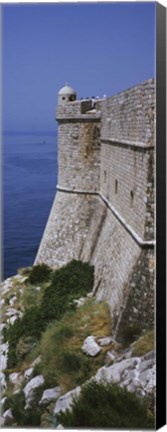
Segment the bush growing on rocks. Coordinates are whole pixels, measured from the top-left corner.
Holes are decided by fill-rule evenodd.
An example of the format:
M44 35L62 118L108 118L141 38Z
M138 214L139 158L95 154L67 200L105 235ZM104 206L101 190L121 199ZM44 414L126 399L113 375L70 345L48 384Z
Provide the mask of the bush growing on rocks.
M94 273L94 267L80 261L73 260L70 263L58 270L53 272L50 281L50 285L46 287L43 294L39 305L33 305L27 308L22 317L16 320L13 325L9 325L4 334L5 340L9 343L8 366L10 368L16 365L18 360L16 348L21 337L30 337L35 340L39 340L41 334L52 320L60 320L66 311L75 308L73 300L85 295L93 289ZM46 275L50 277L51 270L45 265L34 266L27 281L35 283L35 279L30 277L35 274L35 277L40 274L41 268L43 269L41 278L46 280Z
M11 408L13 417L14 417L14 424L16 421L16 425L22 427L22 426L26 427L31 426L40 426L42 410L40 408L38 404L39 401L43 392L43 390L42 386L38 388L37 388L35 392L34 391L33 399L29 408L25 410L25 402L26 404L24 392L22 391L7 398L5 402L4 407L5 410Z
M149 429L154 428L154 417L148 412L146 402L145 400L138 397L134 394L129 392L124 388L119 387L115 384L111 384L97 383L93 380L83 386L79 397L74 400L70 409L57 415L58 420L64 427L83 428L121 428L130 428L135 429L140 428L144 429L149 428Z
M28 281L30 284L34 284L43 282L47 280L52 270L51 269L49 266L43 263L38 265L33 266L30 272L28 277Z
M53 273L51 280L51 284L45 291L43 297L41 306L42 310L43 318L48 320L55 319L60 319L64 313L67 309L71 308L73 300L85 295L93 289L94 275L94 267L86 263L79 261L73 260L65 266L58 270Z

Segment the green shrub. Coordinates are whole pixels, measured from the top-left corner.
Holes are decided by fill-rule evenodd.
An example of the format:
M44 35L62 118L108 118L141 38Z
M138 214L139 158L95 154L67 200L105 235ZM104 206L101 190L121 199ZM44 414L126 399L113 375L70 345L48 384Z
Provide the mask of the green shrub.
M29 274L28 279L27 281L31 284L35 284L43 282L47 280L50 275L52 271L50 267L47 265L43 263L42 264L36 265L32 267L32 269Z
M25 400L25 396L23 391L20 391L20 392L7 398L5 401L4 406L4 410L11 408L13 416L17 423L21 422L20 425L23 425L24 423L24 412Z
M18 341L16 347L16 356L18 360L19 361L23 359L27 355L29 351L36 347L38 341L30 336L22 336Z
M5 340L9 342L8 361L8 368L14 367L21 358L18 343L21 338L31 337L33 341L33 345L28 349L34 348L34 343L37 343L42 331L45 329L46 325L41 316L41 312L39 307L32 307L26 310L22 318L18 318L13 325L9 325L8 329L6 329L5 334ZM17 346L18 348L17 353L16 350ZM21 341L20 344L21 346Z
M51 284L45 288L40 304L32 306L25 310L23 317L16 320L13 325L10 325L6 331L5 329L5 338L9 343L8 367L10 368L16 365L20 357L17 356L16 349L19 339L23 337L30 337L35 340L39 340L41 334L52 320L60 320L66 311L74 308L73 300L80 297L93 289L93 280L94 268L87 263L83 263L80 261L73 260L67 265L56 271L52 272ZM43 264L33 267L28 280L35 283L35 279L39 281L38 274L43 280L46 276L50 275L51 271L46 265Z
M154 419L152 415L148 413L147 406L145 400L136 396L135 394L128 392L125 388L121 388L115 384L107 384L101 383L99 384L92 380L82 388L79 398L74 399L71 410L67 410L58 414L57 419L64 427L77 428L130 428L134 429L141 428L154 428Z
M22 391L7 398L4 404L4 410L11 408L14 419L14 421L16 421L18 426L25 426L23 427L32 426L40 426L41 416L42 412L38 404L38 403L41 398L44 388L44 386L41 386L33 392L33 399L29 408L25 410L25 396L23 391Z
M59 319L63 316L64 312L72 306L73 300L85 295L93 289L94 275L94 267L80 261L73 260L65 266L58 270L53 273L51 279L51 285L45 290L42 301L41 307L42 311L43 319L48 321L54 319Z

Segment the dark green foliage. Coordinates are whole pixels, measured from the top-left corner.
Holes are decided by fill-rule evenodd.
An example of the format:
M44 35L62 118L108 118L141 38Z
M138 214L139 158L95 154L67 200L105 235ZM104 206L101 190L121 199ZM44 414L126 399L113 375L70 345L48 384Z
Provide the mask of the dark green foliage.
M31 337L34 341L34 343L38 341L42 333L46 328L49 323L53 320L60 320L65 312L70 309L74 308L73 301L83 295L92 290L93 286L94 271L94 267L80 261L73 260L67 265L56 271L52 272L51 282L49 286L45 288L43 296L39 305L29 307L25 311L23 317L16 320L13 325L10 325L6 331L5 329L5 340L9 342L8 367L10 368L16 365L20 359L19 349L16 353L16 348L20 339L20 338ZM35 283L35 279L40 273L42 268L42 280L51 275L51 270L45 265L37 265L39 266L34 266L30 274L29 281Z
M21 360L21 351L17 350L19 340L22 338L31 337L32 344L29 345L29 350L34 347L42 332L45 328L45 322L42 320L40 308L38 307L32 307L27 309L24 314L22 318L18 318L13 325L10 325L5 334L5 339L9 342L8 363L8 367L10 368L16 365L19 360ZM28 351L25 351L24 354L26 355ZM28 344L27 347L28 349Z
M51 269L49 266L43 263L38 265L33 266L31 271L30 272L28 277L28 281L30 284L34 284L43 282L47 280L52 270Z
M128 392L125 388L121 388L114 384L106 384L102 383L98 384L93 380L84 386L83 387L80 396L72 402L72 410L66 410L66 412L62 412L57 416L58 420L64 427L77 428L101 428L99 429L108 428L129 428L133 429L142 428L154 428L154 417L148 413L147 406L145 400L136 396L135 394Z
M31 426L40 426L41 414L41 410L39 407L38 402L40 399L43 391L43 387L41 385L41 387L37 389L34 393L34 397L32 402L31 403L31 407L25 410L25 396L23 391L21 391L17 394L12 395L12 396L7 398L4 404L4 410L11 408L14 419L14 421L16 421L18 426L26 426L24 427Z
M140 336L142 331L140 322L137 322L139 321L131 323L127 322L120 326L119 330L119 334L117 336L117 340L123 344L125 346L127 346L132 343Z
M88 263L83 263L80 261L72 260L71 262L62 268L53 273L51 280L51 284L45 291L42 301L42 309L43 319L49 321L52 319L60 319L73 301L73 300L85 295L87 293L92 290L93 286L94 276L94 267L89 265Z

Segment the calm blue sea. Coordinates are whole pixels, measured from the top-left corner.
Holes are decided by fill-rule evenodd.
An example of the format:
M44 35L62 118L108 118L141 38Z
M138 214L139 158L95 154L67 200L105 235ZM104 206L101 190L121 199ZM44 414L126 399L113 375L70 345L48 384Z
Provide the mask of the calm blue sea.
M2 176L3 182L2 229L3 233L3 258L2 262L3 272L2 277L5 278L16 274L18 267L28 266L33 264L39 245L48 217L55 194L57 179L57 138L56 132L51 134L47 133L25 134L20 133L14 134L4 134L3 139L3 158Z

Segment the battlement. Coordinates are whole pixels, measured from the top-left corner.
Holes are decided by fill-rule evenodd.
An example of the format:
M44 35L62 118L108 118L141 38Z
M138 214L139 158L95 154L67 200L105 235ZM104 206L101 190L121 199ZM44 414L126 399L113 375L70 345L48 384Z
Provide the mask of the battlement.
M101 113L94 108L94 102L90 99L84 99L86 100L82 100L73 102L69 102L65 105L59 105L57 106L56 115L56 119L59 123L65 121L69 120L78 122L81 121L88 121L99 120L100 122L101 117Z

